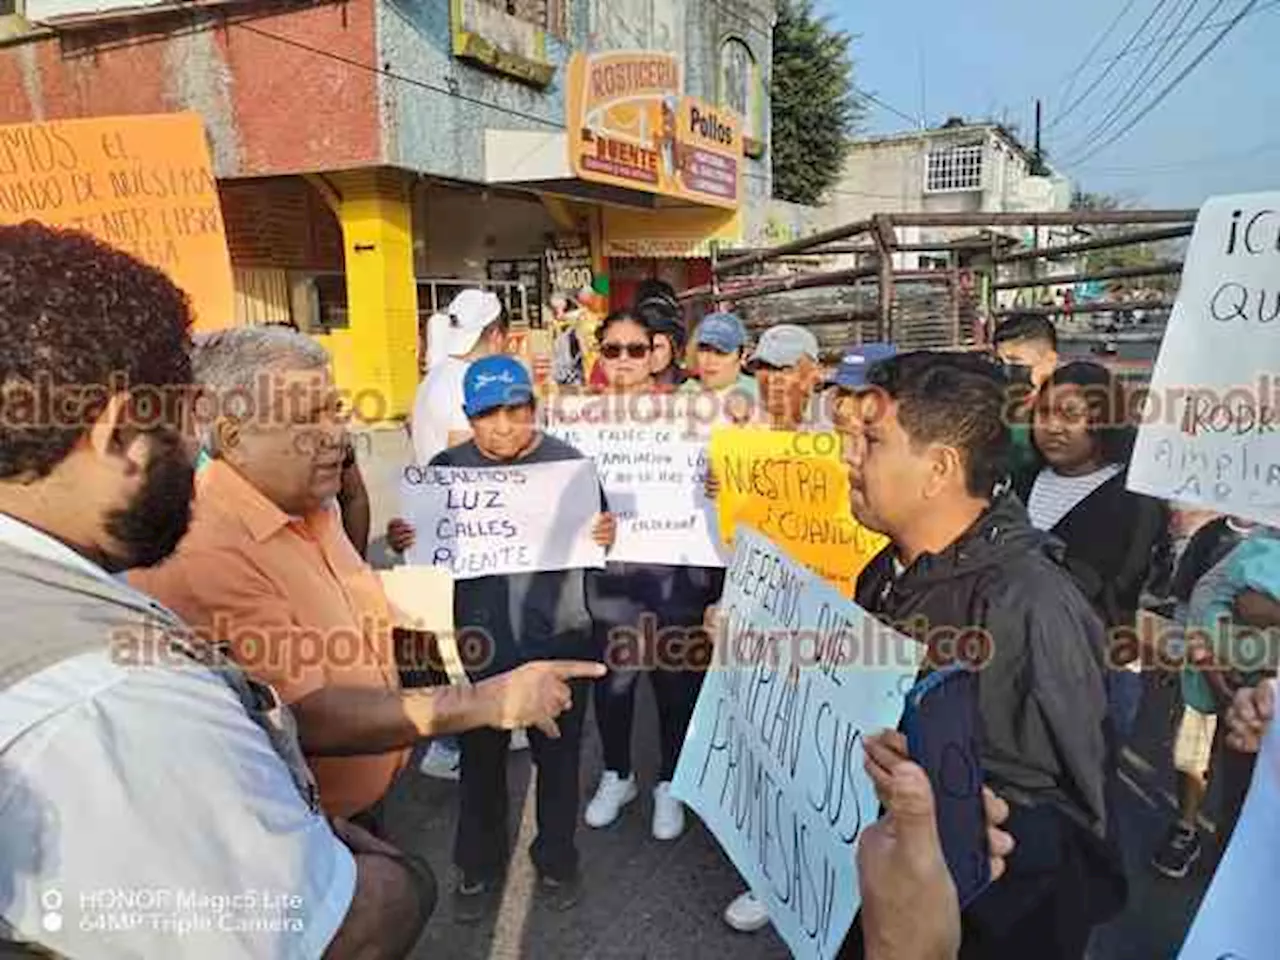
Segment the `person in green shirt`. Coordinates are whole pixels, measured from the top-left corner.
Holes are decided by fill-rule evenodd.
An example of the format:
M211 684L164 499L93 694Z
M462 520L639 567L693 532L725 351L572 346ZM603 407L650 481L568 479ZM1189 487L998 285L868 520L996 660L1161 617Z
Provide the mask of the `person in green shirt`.
M1033 468L1038 458L1031 436L1031 413L1034 409L1037 395L1059 365L1059 358L1056 329L1049 317L1036 314L1013 314L996 328L992 338L992 348L998 359L1005 367L1018 394L1012 397L1007 410L1011 440L1012 471L1016 473Z
M706 315L698 326L695 337L697 379L688 381L680 387L680 392L712 392L724 406L724 412L729 419L739 423L749 419L752 411L759 404L760 396L756 378L743 371L747 334L742 321L732 313L718 312Z

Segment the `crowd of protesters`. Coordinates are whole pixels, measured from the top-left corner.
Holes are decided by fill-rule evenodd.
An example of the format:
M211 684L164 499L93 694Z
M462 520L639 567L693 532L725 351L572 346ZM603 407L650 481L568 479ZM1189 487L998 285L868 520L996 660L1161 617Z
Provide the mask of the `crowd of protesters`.
M243 326L194 339L187 300L161 273L84 235L28 224L0 229L0 847L0 935L15 954L79 957L407 957L438 902L437 869L388 843L383 801L419 745L431 744L426 767L459 779L452 920L473 924L495 911L511 857L506 760L513 732L525 731L536 772L535 892L546 910L570 911L585 893L575 836L580 824L608 830L642 794L632 759L635 694L645 671L657 705L659 766L648 804L654 841L674 842L691 817L671 788L709 657L647 670L621 668L620 638L675 629L713 644L724 569L610 561L602 568L481 577L455 583L453 623L485 633L489 654L464 683L408 683L390 603L366 558L369 507L326 351L293 329ZM690 325L671 288L654 281L597 327L590 368L557 371L565 388L627 396L700 392L715 396L717 422L841 435L853 516L891 542L859 575L856 603L891 626L922 616L930 625L986 631L978 705L992 884L961 911L940 847L929 782L895 731L867 737L865 767L884 806L857 848L862 906L840 956L886 960L1085 956L1093 929L1123 910L1129 898L1116 803L1120 751L1134 729L1152 651L1132 642L1143 601L1166 583L1186 665L1176 755L1182 809L1153 865L1181 878L1201 852L1198 816L1210 775L1224 782L1223 834L1230 835L1274 701L1274 664L1241 634L1280 626L1280 536L1272 529L1217 517L1176 550L1169 505L1126 489L1134 435L1121 385L1096 363L1061 363L1051 323L1017 316L995 332L993 355L898 351L888 344L853 345L828 378L817 340L805 326L771 326L752 345L740 317L715 310ZM534 377L508 350L508 326L496 296L468 289L427 325L425 373L408 426L417 465L479 469L583 459L582 452L540 430ZM284 892L290 898L270 922L179 939L162 924L105 930L53 919L51 900L121 889ZM580 756L590 708L605 770L581 808ZM724 922L745 933L768 925L768 907L748 890L726 907ZM590 535L608 554L618 527L603 490ZM39 411L72 409L71 418L16 417L13 398L30 384ZM386 540L399 553L414 545L413 524L393 519ZM174 399L157 410L139 401L146 389ZM192 418L195 397L217 416ZM933 650L926 671L955 654Z

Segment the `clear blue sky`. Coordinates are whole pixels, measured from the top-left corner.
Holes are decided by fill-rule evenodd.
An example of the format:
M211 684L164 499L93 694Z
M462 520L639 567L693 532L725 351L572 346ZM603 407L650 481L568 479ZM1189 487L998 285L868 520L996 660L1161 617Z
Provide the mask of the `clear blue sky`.
M1258 0L1257 7L1152 113L1111 146L1079 164L1069 162L1125 124L1120 121L1099 135L1094 128L1121 102L1145 68L1153 76L1208 13L1208 25L1233 19L1247 0L1135 0L1066 97L1068 78L1130 0L816 0L816 8L854 35L855 82L901 112L935 127L954 114L973 120L991 117L1015 124L1030 147L1036 96L1045 100L1046 126L1090 86L1153 10L1157 11L1134 48L1164 38L1191 11L1177 38L1161 52L1158 44L1129 52L1071 114L1049 129L1045 139L1050 161L1059 164L1080 188L1124 195L1146 206L1198 206L1208 195L1280 188L1280 0ZM1222 28L1191 34L1186 47L1137 103L1145 106ZM867 118L867 132L886 133L911 129L916 125L876 105ZM1130 107L1120 113L1123 122L1136 111Z

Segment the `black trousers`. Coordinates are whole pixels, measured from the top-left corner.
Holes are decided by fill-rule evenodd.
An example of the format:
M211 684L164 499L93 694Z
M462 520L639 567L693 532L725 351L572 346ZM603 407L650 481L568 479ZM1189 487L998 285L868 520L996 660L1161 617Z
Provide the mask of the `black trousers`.
M453 860L468 883L497 881L504 873L510 856L509 797L507 781L510 732L484 728L461 734L460 805ZM538 832L529 852L539 874L556 879L570 879L577 871L578 855L574 840L578 817L580 748L589 681L578 680L571 683L573 706L558 718L561 737L553 740L534 727L527 730L536 774L536 815Z
M595 683L594 700L597 726L602 742L605 768L616 772L624 778L632 773L632 738L636 690L641 674L647 674L652 685L658 713L660 752L659 782L667 782L673 778L683 743L693 714L704 677L703 671L687 669L676 670L659 666L651 670L631 669L612 671Z

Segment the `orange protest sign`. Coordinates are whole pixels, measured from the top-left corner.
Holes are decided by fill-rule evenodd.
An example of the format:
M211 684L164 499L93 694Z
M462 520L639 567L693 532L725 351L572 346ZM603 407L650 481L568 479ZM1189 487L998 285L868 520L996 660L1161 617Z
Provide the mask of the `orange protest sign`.
M743 524L756 530L845 595L852 597L860 571L887 543L886 538L860 525L851 512L847 467L842 460L839 434L777 431L761 428L720 427L713 431L709 451L710 467L719 484L716 503L721 540L731 545L736 525Z
M112 117L0 126L0 225L34 220L54 226L80 229L166 272L191 299L198 329L217 329L234 323L233 283L220 204L201 118L196 112L159 115Z
M578 178L731 209L739 207L743 148L741 119L731 111L683 95L680 58L661 52L574 54L567 71L567 116L571 167Z

